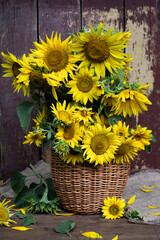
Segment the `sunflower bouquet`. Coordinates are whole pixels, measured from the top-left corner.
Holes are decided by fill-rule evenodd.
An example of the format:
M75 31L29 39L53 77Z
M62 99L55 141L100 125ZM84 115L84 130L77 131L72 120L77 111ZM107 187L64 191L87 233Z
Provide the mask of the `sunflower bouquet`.
M17 111L21 125L27 132L25 138L24 144L36 144L38 147L50 145L54 152L58 154L61 159L68 164L81 164L88 163L94 166L108 164L123 164L132 160L137 156L139 151L150 148L150 144L154 139L152 131L140 125L132 129L127 123L133 116L148 110L147 105L152 105L146 94L150 85L144 85L138 82L129 83L128 75L128 71L132 69L128 66L132 59L132 55L125 55L125 49L131 35L130 31L118 32L112 28L108 30L105 27L103 22L94 27L84 28L76 34L72 34L62 42L61 35L53 32L50 38L46 35L46 42L40 38L40 43L34 41L35 49L31 49L31 53L18 58L8 51L8 54L1 53L5 62L1 66L6 68L4 77L13 77L13 84L14 92L18 93L21 89L25 96L31 96L32 101L23 101L17 107ZM28 128L33 110L38 115L33 119L35 126L28 133Z

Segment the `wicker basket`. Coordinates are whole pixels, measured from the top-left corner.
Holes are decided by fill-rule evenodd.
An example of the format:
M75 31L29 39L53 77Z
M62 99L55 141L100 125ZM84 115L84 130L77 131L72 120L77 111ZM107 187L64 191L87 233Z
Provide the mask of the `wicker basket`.
M95 214L100 213L103 203L104 198L108 197L116 196L117 198L121 198L128 179L129 174L130 170L130 164L118 165L112 165L98 166L94 167L88 164L86 165L68 165L62 161L52 150L51 169L51 173L53 182L57 196L60 197L62 206L66 210L82 214Z

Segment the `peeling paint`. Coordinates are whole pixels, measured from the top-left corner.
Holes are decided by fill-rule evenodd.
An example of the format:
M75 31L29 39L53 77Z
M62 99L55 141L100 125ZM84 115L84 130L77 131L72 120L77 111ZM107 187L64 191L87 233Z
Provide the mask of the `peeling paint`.
M119 20L121 16L121 12L118 9L114 8L110 8L109 12L108 10L107 12L105 7L104 6L104 10L94 9L91 11L90 7L89 9L84 9L83 14L84 23L82 24L88 27L93 24L97 24L101 22L104 22L107 29L108 28L114 27L115 29L122 30L122 25L122 23L120 27L121 29L119 29L120 22Z
M149 15L148 17L150 10L154 16L156 13L156 11L154 7L144 6L142 7L137 7L136 9L127 11L127 20L126 29L131 31L132 34L131 39L126 50L127 55L128 54L132 54L133 52L133 59L134 57L132 64L130 65L133 69L133 71L128 73L129 79L131 83L138 80L144 84L147 84L155 81L153 72L152 67L154 63L155 59L154 58L154 45L152 44L151 35L153 36L155 35L157 31L157 27L156 23L152 22L152 34L150 33L151 29L147 21L145 20L149 18ZM152 92L153 88L153 86L151 86L150 90L148 94L148 95Z

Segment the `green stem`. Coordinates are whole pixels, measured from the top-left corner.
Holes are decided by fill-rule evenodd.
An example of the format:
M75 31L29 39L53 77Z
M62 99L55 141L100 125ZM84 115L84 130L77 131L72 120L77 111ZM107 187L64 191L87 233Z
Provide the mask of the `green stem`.
M36 175L36 176L40 178L41 182L45 185L45 190L43 195L40 201L44 202L42 201L47 202L45 201L49 199L47 199L48 193L48 186L42 175L37 172L39 171L37 171L35 167L34 169L34 167L31 163L30 166L33 171Z

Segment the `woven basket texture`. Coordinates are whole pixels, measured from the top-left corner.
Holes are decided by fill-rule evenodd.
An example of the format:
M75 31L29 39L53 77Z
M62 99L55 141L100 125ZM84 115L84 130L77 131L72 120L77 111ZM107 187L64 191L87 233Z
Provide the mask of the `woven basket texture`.
M100 213L103 203L104 198L116 196L117 198L121 198L128 180L129 175L130 171L130 164L118 165L112 165L110 164L102 166L98 166L94 167L88 164L86 165L82 165L78 164L74 166L74 165L64 163L52 150L51 167L51 173L53 182L57 196L59 197L63 208L69 211L78 213L83 214L96 214Z

